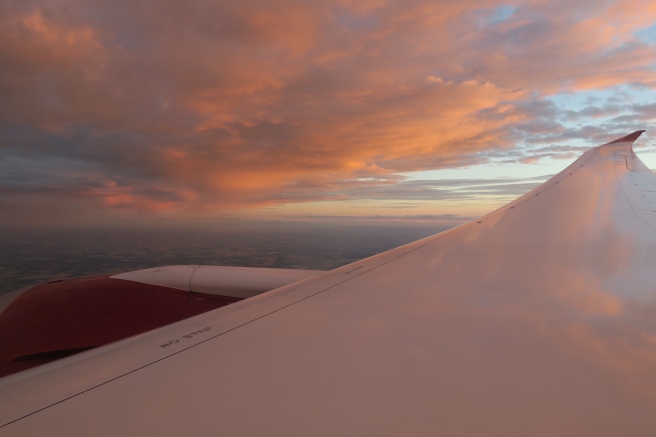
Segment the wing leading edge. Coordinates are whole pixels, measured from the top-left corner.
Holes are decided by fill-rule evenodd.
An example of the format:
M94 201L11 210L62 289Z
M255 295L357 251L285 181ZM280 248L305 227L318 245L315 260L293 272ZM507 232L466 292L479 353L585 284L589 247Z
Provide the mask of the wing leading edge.
M446 232L188 320L0 380L0 422L3 435L168 435L220 433L224 435L486 435L491 436L614 435L653 436L656 432L656 316L653 285L656 281L656 178L634 154L631 146L638 133L590 150L562 172L515 201L482 218Z

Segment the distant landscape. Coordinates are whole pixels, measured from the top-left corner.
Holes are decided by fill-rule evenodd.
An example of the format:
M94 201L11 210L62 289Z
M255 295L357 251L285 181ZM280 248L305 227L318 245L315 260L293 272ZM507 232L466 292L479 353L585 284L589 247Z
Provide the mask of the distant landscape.
M183 264L218 265L329 270L451 228L455 223L416 223L410 222L378 223L282 222L252 222L220 224L215 227L158 227L149 229L123 228L100 228L5 230L0 233L0 295L24 287L55 279L101 274L117 273L157 266Z

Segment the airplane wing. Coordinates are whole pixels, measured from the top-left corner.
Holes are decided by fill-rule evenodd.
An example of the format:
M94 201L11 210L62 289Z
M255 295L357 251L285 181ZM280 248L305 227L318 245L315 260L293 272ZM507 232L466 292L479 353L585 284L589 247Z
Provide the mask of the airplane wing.
M436 436L656 436L656 176L634 155L632 144L642 131L590 150L556 176L515 201L479 219L440 234L171 325L0 379L0 434L4 436L46 435L50 436L199 435L254 436Z

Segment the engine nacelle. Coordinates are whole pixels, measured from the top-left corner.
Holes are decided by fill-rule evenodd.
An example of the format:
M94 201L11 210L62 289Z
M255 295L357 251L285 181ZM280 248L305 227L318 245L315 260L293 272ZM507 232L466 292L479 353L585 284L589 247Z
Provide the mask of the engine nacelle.
M218 266L175 265L134 271L111 276L111 278L128 280L148 284L157 285L179 289L197 293L225 296L242 299L248 298L316 275L323 272L314 270L284 269Z
M168 266L141 270L112 276L104 275L52 281L19 290L0 297L0 377L170 324L322 273L321 271L217 266Z

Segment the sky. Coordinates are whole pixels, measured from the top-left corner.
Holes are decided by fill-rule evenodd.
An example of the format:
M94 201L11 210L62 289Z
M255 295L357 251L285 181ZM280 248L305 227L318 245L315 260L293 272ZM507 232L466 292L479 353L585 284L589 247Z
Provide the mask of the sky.
M648 130L636 143L636 151L650 168L656 168L656 36L656 2L632 0L536 0L511 2L487 0L355 0L200 1L0 0L0 225L80 225L235 220L407 220L457 222L489 212L529 190L562 169L585 150L640 129Z

